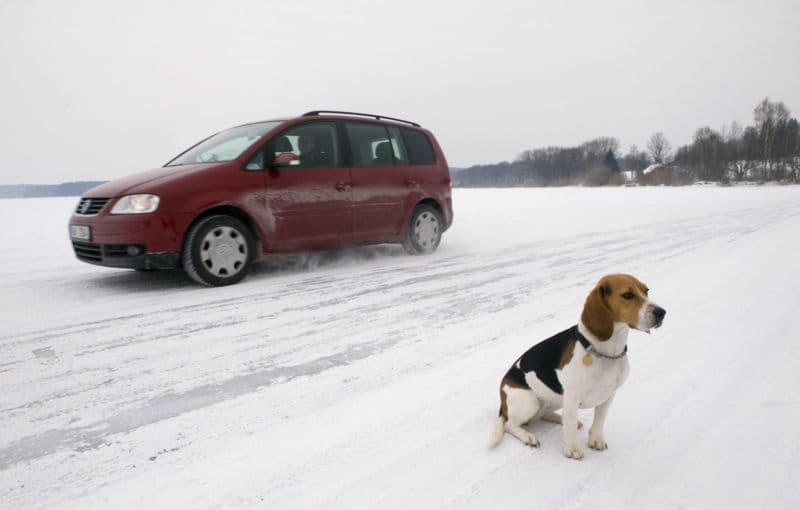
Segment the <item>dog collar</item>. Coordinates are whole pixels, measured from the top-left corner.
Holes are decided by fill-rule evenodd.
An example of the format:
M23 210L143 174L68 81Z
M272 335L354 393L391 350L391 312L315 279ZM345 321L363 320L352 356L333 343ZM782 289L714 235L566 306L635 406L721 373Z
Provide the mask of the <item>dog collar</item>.
M628 348L627 343L624 348L621 354L615 356L611 355L607 355L599 352L595 349L593 344L576 328L577 337L579 341L586 351L586 356L594 355L602 358L611 359L619 359L626 355Z

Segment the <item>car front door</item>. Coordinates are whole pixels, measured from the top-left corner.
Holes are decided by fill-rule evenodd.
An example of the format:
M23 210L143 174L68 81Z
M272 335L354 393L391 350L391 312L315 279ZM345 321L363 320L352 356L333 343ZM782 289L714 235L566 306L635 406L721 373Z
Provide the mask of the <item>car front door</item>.
M266 244L271 250L287 250L310 249L347 244L352 242L353 226L353 209L350 170L342 164L341 150L337 136L335 122L312 122L293 127L275 137L267 144L264 155L267 162L265 183L268 224L266 230L268 238ZM279 164L275 165L276 157Z

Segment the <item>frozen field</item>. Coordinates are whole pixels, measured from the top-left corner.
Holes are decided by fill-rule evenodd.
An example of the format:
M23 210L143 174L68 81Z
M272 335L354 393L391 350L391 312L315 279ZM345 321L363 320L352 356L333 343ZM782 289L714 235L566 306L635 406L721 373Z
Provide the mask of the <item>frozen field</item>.
M65 226L76 199L1 200L0 303L0 506L4 508L271 508L799 508L800 498L800 187L455 190L455 223L433 257L408 257L392 245L293 257L261 264L238 286L214 289L195 286L181 272L148 274L94 267L75 260ZM668 310L664 327L650 335L632 331L629 344L631 375L612 406L606 426L607 452L589 450L581 463L561 455L559 426L547 422L531 425L543 446L531 450L509 436L494 450L483 449L498 408L497 386L507 367L532 344L576 322L586 294L602 274L625 271L648 283L653 300Z

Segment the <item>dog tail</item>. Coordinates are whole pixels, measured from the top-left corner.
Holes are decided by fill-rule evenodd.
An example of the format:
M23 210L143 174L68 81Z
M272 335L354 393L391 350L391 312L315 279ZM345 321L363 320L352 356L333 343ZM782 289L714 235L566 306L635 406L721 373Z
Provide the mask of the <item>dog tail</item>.
M486 445L487 449L493 448L499 444L504 437L505 429L505 423L506 419L502 415L497 418L493 427L488 441Z

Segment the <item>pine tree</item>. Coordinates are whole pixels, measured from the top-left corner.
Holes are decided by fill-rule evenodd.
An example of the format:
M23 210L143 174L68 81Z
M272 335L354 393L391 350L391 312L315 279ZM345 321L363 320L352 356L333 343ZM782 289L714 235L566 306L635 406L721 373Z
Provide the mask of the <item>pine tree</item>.
M605 166L615 173L619 172L620 168L617 160L612 149L609 149L606 154L604 162Z

